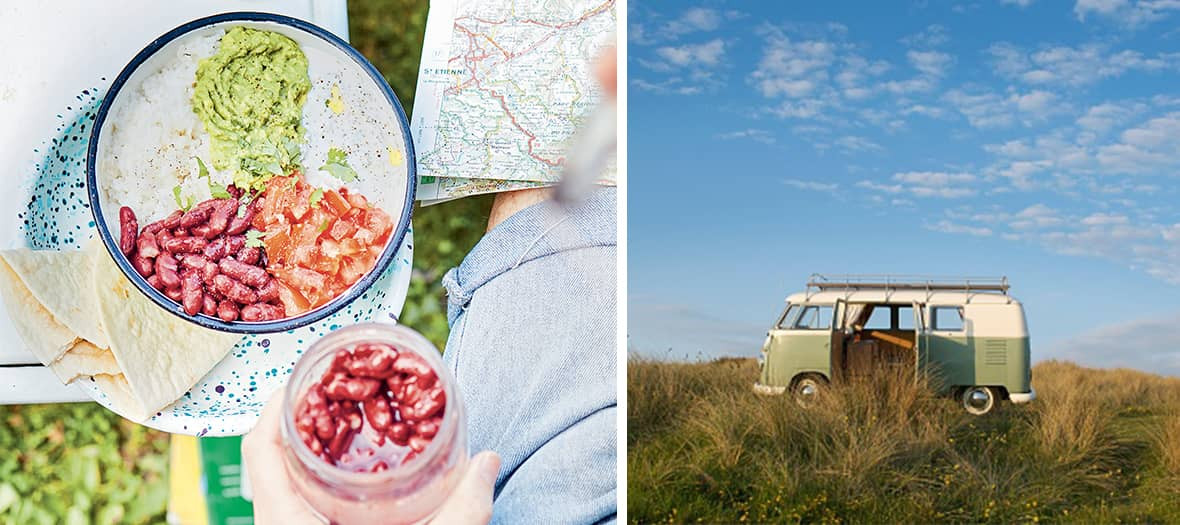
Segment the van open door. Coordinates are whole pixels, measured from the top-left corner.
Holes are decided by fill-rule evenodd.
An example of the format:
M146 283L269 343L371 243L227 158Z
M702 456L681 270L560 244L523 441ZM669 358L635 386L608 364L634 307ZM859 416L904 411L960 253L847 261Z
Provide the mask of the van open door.
M924 320L924 305L916 301L912 303L912 309L914 317L914 353L915 375L915 382L917 382L920 374L925 373L925 365L928 361L927 351L928 347L926 339L927 335Z
M837 299L833 309L833 317L830 330L830 376L835 382L844 380L845 365L844 360L847 334L845 330L846 321L847 303L844 299Z

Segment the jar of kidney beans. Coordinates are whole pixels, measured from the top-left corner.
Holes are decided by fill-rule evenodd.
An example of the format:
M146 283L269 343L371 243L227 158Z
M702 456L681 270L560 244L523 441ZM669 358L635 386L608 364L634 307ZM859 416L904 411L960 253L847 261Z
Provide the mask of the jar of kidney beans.
M464 409L455 382L436 348L416 331L399 325L368 323L342 328L315 342L296 365L286 392L282 430L286 467L300 496L322 517L334 523L361 523L378 519L384 523L418 523L433 517L459 480L468 460L468 452Z

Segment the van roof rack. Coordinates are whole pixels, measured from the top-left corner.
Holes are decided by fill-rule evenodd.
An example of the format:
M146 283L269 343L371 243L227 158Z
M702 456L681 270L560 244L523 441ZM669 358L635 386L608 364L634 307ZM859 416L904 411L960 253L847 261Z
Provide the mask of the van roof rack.
M938 291L987 292L1007 295L1010 287L1006 276L994 277L943 276L884 274L824 274L814 273L808 278L807 291L844 290L903 290Z

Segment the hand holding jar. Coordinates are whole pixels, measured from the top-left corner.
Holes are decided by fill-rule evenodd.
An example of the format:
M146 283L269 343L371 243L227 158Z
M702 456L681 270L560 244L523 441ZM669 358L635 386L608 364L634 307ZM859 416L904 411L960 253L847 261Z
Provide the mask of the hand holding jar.
M378 515L381 523L486 523L490 519L493 489L501 460L489 451L468 459L462 402L434 347L417 333L400 326L365 324L338 330L313 345L297 365L287 388L273 395L255 428L243 439L243 456L254 494L255 519L262 524L294 525L304 523L372 521Z

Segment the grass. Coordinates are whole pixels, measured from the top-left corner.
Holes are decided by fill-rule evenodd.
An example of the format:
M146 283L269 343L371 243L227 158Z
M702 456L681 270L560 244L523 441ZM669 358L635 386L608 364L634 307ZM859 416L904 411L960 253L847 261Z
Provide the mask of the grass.
M163 523L167 493L167 435L129 423L94 403L60 405L0 406L0 477L0 523ZM449 332L446 320L446 299L439 281L447 269L456 266L482 236L490 210L491 196L474 197L414 210L414 268L401 322L420 331L441 350ZM407 110L411 113L428 3L423 0L349 0L350 40L383 74Z
M750 391L758 371L754 360L734 359L692 364L631 359L628 368L628 514L635 523L723 522L919 523L936 522L1180 522L1180 380L1127 370L1097 370L1055 360L1036 365L1033 376L1039 399L1026 406L1002 405L997 412L981 417L969 416L951 399L933 395L931 387L884 370L869 381L833 388L813 406L803 409L787 396L762 397Z

